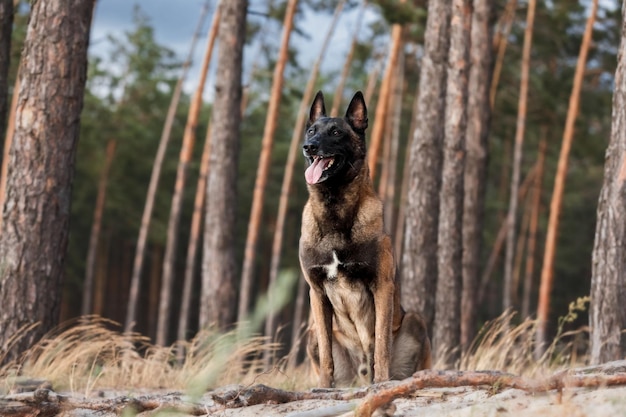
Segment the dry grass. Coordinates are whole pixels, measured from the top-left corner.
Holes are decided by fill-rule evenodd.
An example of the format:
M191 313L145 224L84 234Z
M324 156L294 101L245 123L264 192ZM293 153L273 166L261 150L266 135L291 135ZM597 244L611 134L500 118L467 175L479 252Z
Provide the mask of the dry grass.
M273 352L278 346L261 337L255 337L243 327L225 334L214 331L202 332L191 341L166 347L153 346L147 338L137 334L123 334L115 323L96 317L86 317L75 322L69 323L53 332L28 351L21 359L0 369L0 391L9 390L17 378L41 378L50 381L55 389L89 394L101 389L131 390L148 389L183 390L196 397L211 388L231 384L262 383L286 389L299 390L311 388L315 384L304 364L295 368L287 366L288 361L284 358L271 370L264 369L260 352ZM485 325L468 354L463 355L458 368L466 370L499 370L521 375L531 376L565 366L580 365L586 358L577 356L580 347L575 342L584 331L563 332L565 324L574 320L577 313L585 308L586 298L571 303L569 313L560 320L557 338L538 361L533 358L536 323L530 319L513 325L515 314L508 313Z
M262 337L244 336L236 331L223 334L209 331L200 333L191 341L163 347L150 344L147 338L138 334L123 334L115 323L98 317L85 317L76 322L68 323L50 334L32 348L19 360L0 368L0 384L4 384L4 390L10 389L16 378L42 378L50 381L55 389L89 394L95 390L113 388L117 390L146 389L174 389L200 393L209 388L235 383L248 384L269 378L284 386L297 386L296 381L302 381L301 370L295 370L292 377L276 368L268 372L264 372L259 352L277 348Z

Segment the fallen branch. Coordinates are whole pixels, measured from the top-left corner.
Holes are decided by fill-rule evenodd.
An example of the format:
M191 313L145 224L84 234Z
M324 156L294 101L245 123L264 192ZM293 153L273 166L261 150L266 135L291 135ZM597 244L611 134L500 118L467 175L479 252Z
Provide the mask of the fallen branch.
M535 393L546 392L554 390L561 391L565 388L583 387L590 388L619 385L626 385L626 373L611 375L572 375L566 372L561 372L545 379L531 379L500 372L488 371L420 371L413 376L388 388L385 383L372 386L372 390L355 410L355 417L369 417L376 409L389 403L395 399L414 395L416 391L426 388L449 388L465 386L491 386L501 388L513 388Z

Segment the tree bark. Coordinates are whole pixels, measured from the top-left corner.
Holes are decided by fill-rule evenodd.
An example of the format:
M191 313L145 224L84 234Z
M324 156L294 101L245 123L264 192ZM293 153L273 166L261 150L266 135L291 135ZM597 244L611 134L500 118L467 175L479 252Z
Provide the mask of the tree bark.
M437 269L437 244L439 209L439 196L441 177L443 131L445 107L446 76L451 6L450 0L428 0L428 17L425 35L424 53L420 75L417 118L417 124L410 152L408 192L401 274L402 280L402 305L415 310L424 316L429 330L432 330L434 316Z
M547 141L546 138L547 126L542 126L542 135L539 146L539 150L537 162L537 171L534 180L534 184L532 192L532 205L530 219L526 260L521 312L523 320L530 317L530 303L534 271L538 224L541 205L541 194Z
M530 62L530 57L536 4L536 0L529 0L527 14L522 56L520 88L518 104L518 109L513 157L511 182L508 211L507 216L507 226L506 245L504 278L503 291L503 312L512 307L512 280L513 258L515 250L516 223L518 204L518 192L520 180L524 137L525 133L528 93Z
M436 291L435 317L433 335L433 349L436 360L448 367L453 367L460 355L460 331L462 280L462 226L464 191L465 141L467 122L467 111L469 60L472 14L472 0L453 0L450 27L450 47L448 55L448 68L447 72L442 179L440 198L437 268L438 272Z
M207 11L203 9L198 21L191 43L190 50L185 62L183 63L182 72L173 92L154 162L139 231L135 252L127 307L127 311L124 329L128 332L132 331L136 318L137 300L138 300L148 235L159 179L172 129L174 120L182 92L183 83L187 75L197 40L202 28Z
M272 302L273 296L272 290L276 283L278 276L286 217L287 217L288 202L296 160L299 152L304 130L305 118L308 114L307 110L312 98L313 92L319 73L319 69L327 49L343 7L345 0L340 0L336 7L333 18L330 24L318 56L311 70L300 104L290 143L281 190L275 230L272 246L268 290L269 303L270 307L265 325L265 335L273 339L276 326L276 317L277 311L273 309L274 303ZM269 354L265 358L269 361Z
M19 76L21 80L17 109L14 138L7 162L12 168L7 177L6 196L2 209L3 222L0 231L0 252L3 256L0 271L0 329L1 362L13 359L57 324L61 298L62 280L68 239L71 192L87 69L87 52L93 0L50 0L33 3ZM6 343L24 327L37 324L36 328L24 334L11 346Z
M202 284L199 321L201 329L213 325L223 329L233 324L236 318L236 307L237 299L236 286L237 278L235 260L235 231L237 170L239 154L242 88L242 64L248 2L244 0L230 0L223 3L219 28L219 49L216 76L216 93L213 109L211 126L211 156L210 160L211 172L207 186L207 197L206 208L202 270Z
M13 19L13 0L0 0L0 151L4 146L5 135L8 107L9 103L8 98L8 90L9 84L8 79L10 66L12 29ZM0 153L0 168L2 165L4 156Z
M543 353L547 340L547 328L551 291L553 284L553 268L561 207L568 164L569 155L574 134L575 122L578 115L580 96L584 73L586 68L588 51L590 47L598 4L598 0L593 0L582 41L578 58L563 136L551 202L550 209L541 277L537 315L537 333L535 358L540 357Z
M626 3L622 3L622 16L621 37L614 86L611 138L605 156L604 182L599 198L595 239L592 262L591 299L589 318L591 329L590 339L591 345L590 363L597 364L623 357L626 353L626 335L623 331L626 327L626 293Z
M402 27L399 23L392 26L392 37L388 61L379 92L373 127L370 136L370 143L368 151L368 163L370 170L370 176L373 180L376 176L377 162L378 158L386 121L386 114L388 110L388 105L391 92L391 85L402 43ZM399 0L400 4L407 0Z
M178 233L188 167L192 157L196 139L196 132L199 115L203 101L203 95L216 37L218 24L220 16L220 7L219 2L215 9L207 42L207 46L201 67L200 75L197 86L191 101L184 132L177 170L168 225L165 251L163 262L160 298L156 339L156 344L164 346L167 342L171 311L171 295L173 283L174 267L178 245ZM203 14L209 10L209 1L204 6Z
M105 162L99 180L94 216L91 230L87 257L85 278L83 286L83 291L81 311L82 315L92 314L93 289L96 263L100 238L101 227L104 210L109 173L115 153L115 149L117 143L115 139L110 139L107 144L105 158Z
M468 347L476 335L478 302L477 296L479 284L480 263L483 247L483 232L488 153L488 140L491 111L489 97L492 69L492 27L489 20L493 10L493 0L475 0L471 29L470 65L468 90L465 172L464 177L463 227L462 237L463 253L461 320L461 345L464 351Z
M284 78L284 72L288 57L288 48L297 6L297 0L288 0L286 13L284 19L280 51L274 70L270 97L262 141L262 147L255 182L251 212L247 230L247 236L242 270L241 285L238 314L237 318L239 322L245 320L250 306L252 286L254 273L254 266L256 258L256 248L261 222L266 184L268 178L273 144L282 94L282 89Z

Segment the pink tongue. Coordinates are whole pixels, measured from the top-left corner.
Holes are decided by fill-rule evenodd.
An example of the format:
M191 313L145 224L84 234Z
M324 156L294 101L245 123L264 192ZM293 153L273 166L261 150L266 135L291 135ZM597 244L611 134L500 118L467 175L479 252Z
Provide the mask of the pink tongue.
M318 158L305 170L305 177L308 184L314 184L318 182L322 175L324 169L325 163L323 163L323 158Z

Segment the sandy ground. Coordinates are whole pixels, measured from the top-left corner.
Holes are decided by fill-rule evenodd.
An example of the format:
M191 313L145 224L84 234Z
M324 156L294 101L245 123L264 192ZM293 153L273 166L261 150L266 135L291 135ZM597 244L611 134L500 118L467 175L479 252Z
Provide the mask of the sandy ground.
M214 401L214 394L221 396L242 387L223 387L205 394L193 405L180 393L147 391L124 392L100 391L86 399L75 393L60 393L39 389L51 393L43 402L40 394L37 407L32 404L38 396L35 391L20 393L23 397L0 396L0 417L11 416L39 416L58 415L64 417L93 417L132 416L136 413L124 411L124 407L131 403L135 398L145 402L183 406L176 411L166 407L158 408L151 406L149 410L136 415L144 417L160 415L177 416L192 415L254 417L258 416L275 417L281 416L296 417L352 416L354 407L363 400L344 401L326 400L304 400L278 404L263 404L237 408L223 407ZM417 391L410 397L395 400L383 416L474 417L526 416L533 417L553 416L572 417L626 417L626 385L612 387L588 388L565 388L561 394L555 391L539 394L533 394L517 389L504 389L497 392L488 387L470 387L427 389ZM619 361L599 367L578 369L574 372L579 375L626 375L626 361ZM56 411L44 404L65 404ZM78 404L82 401L92 406L67 406L73 401Z

